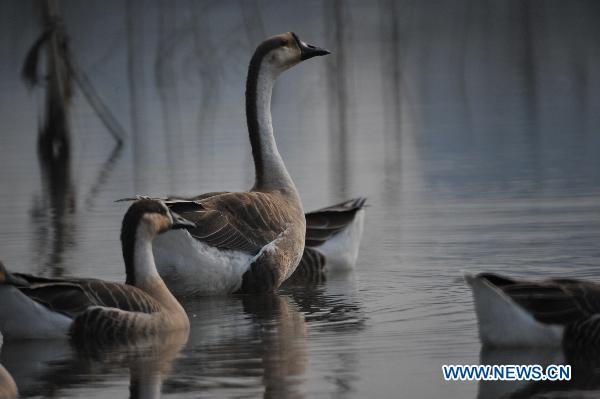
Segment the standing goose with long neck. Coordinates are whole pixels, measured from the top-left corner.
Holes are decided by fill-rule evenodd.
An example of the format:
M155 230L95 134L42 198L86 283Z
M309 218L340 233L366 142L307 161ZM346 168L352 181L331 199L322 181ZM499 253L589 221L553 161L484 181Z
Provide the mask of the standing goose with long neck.
M286 168L275 141L270 110L272 90L276 79L281 73L304 60L330 53L325 50L302 42L296 34L290 32L269 38L259 45L250 62L246 86L246 115L256 174L254 186L247 192L215 192L184 199L172 198L164 201L170 208L195 223L196 227L181 231L168 233L156 239L153 246L159 272L176 296L221 294L235 292L264 292L276 290L295 270L302 256L305 241L306 225L302 204L296 187Z
M160 335L171 331L189 329L189 320L183 308L170 292L157 272L152 251L152 241L155 236L171 229L190 227L193 223L172 212L161 202L150 200L142 200L134 203L125 214L122 225L121 238L127 277L125 284L92 279L74 278L48 278L18 273L9 273L0 262L0 330L7 339L26 339L72 337L78 339L98 339L102 342L127 340L138 337Z

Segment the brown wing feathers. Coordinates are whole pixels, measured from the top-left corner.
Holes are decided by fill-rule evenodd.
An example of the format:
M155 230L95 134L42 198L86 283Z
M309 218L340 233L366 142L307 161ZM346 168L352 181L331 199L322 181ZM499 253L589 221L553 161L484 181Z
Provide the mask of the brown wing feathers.
M506 287L503 290L517 303L533 314L536 319L541 322L551 324L567 324L575 321L587 315L572 294L559 286L551 285L544 285L524 283Z
M275 196L259 192L227 193L213 193L197 197L202 199L191 201L176 199L168 200L164 203L183 217L195 223L197 227L188 230L193 237L214 247L242 251L254 255L258 253L262 247L276 238L278 234L285 230L287 224L292 222L282 209L286 209L286 204L280 203L284 200Z
M325 272L326 258L319 250L305 246L301 261L294 272L287 281L292 282L305 282L316 283L325 281L326 277Z
M160 308L157 302L144 292L132 286L123 284L106 282L92 279L60 279L42 278L25 274L14 273L18 277L28 283L17 287L25 294L34 300L57 312L64 314L70 317L74 317L92 306L99 306L116 308L127 311L147 313L157 312Z
M306 222L307 226L306 237L306 246L318 247L348 226L353 221L357 211L364 207L366 200L363 196L328 207L317 210L306 214Z
M265 245L276 237L278 233L284 230L287 217L280 211L286 207L280 207L270 195L258 192L211 192L194 197L186 198L171 197L166 199L160 199L171 209L187 219L196 223L197 228L188 230L195 238L208 244L219 248L240 250L254 255ZM307 227L306 236L306 246L318 247L352 223L357 212L365 206L366 198L360 197L320 209L305 214ZM126 198L122 200L133 200L147 197Z
M481 276L500 289L508 296L530 313L539 321L545 323L566 325L600 312L600 301L595 298L600 298L600 287L594 283L568 279L551 279L538 282L522 281L509 279L493 274L485 274Z

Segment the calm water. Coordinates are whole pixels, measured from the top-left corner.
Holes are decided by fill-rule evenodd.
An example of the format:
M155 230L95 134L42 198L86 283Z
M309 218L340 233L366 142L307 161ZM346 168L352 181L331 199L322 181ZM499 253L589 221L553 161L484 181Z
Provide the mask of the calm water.
M26 51L40 33L36 2L0 1L0 257L10 269L52 276L72 275L124 280L118 234L126 204L113 201L136 193L193 195L204 191L247 189L254 179L243 109L245 71L254 47L266 36L292 30L305 40L330 49L333 55L307 62L283 75L276 87L273 102L274 125L280 150L309 210L362 194L370 199L356 272L332 276L319 285L288 287L276 296L253 298L212 298L184 303L192 321L191 337L147 346L100 351L76 351L65 342L5 343L0 360L17 381L23 397L120 397L162 389L163 397L392 397L433 398L495 397L528 387L514 383L487 384L443 382L441 364L548 362L560 353L481 352L470 293L461 279L461 270L490 270L527 276L558 275L600 279L600 24L600 7L595 1L318 1L247 1L233 2L101 1L60 3L73 55L129 135L120 151L80 92L76 91L71 114L72 164L56 176L39 162L35 148L43 106L43 89L28 91L18 76ZM567 390L582 389L574 383Z

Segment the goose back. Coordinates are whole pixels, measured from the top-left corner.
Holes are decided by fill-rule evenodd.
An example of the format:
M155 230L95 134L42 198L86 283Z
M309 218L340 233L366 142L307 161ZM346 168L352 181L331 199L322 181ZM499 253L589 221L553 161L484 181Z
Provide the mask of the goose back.
M147 313L154 313L159 311L161 307L156 300L143 291L131 285L109 282L93 279L72 279L46 278L26 274L17 273L13 275L27 283L16 287L25 295L53 311L63 314L71 318L75 317L91 307L99 306L115 308L125 311Z
M573 279L549 279L541 281L532 281L511 279L506 277L490 273L483 273L478 276L496 287L540 322L548 324L566 325L591 316L600 312L600 287L597 283Z
M600 348L600 284L593 282L574 279L550 279L539 281L534 281L515 279L492 273L484 273L473 275L466 273L465 279L472 289L480 336L483 344L494 346L554 346L561 345L568 350L584 350L592 348Z
M291 225L299 224L304 225L304 216L298 213L295 207L291 206L285 197L276 193L248 192L226 193L214 193L197 197L194 201L178 200L166 201L167 206L185 218L195 223L197 227L187 229L190 234L198 240L217 248L235 250L255 255L266 245L274 240Z

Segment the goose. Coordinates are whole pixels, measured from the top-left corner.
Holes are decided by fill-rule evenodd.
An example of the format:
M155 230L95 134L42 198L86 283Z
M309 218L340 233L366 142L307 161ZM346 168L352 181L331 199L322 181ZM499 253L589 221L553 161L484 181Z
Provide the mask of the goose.
M305 214L306 224L305 248L301 261L290 279L321 279L326 271L341 271L354 269L356 262L363 230L366 198L359 197L316 210Z
M250 61L246 85L246 116L255 169L255 183L248 192L212 192L189 198L174 198L164 199L165 204L183 217L195 223L196 227L164 234L154 241L153 248L159 273L176 296L228 294L235 292L270 292L275 290L293 273L301 259L304 248L306 225L303 207L297 189L280 155L274 138L270 109L272 90L276 79L282 72L303 61L313 57L329 54L327 50L304 43L295 33L289 32L269 38L259 45Z
M600 349L600 284L576 279L549 279L538 281L515 279L492 273L469 274L465 272L464 278L472 290L479 327L479 335L484 346L501 347L561 347L569 351L587 351Z
M35 339L58 338L70 336L75 339L97 339L101 342L162 334L171 331L189 328L189 320L183 308L170 292L157 272L152 251L151 243L155 236L168 230L192 226L193 222L183 219L160 202L149 200L140 200L130 206L123 219L121 234L122 248L126 271L126 283L108 282L96 279L70 278L48 278L19 273L10 273L0 262L0 329L7 339Z

